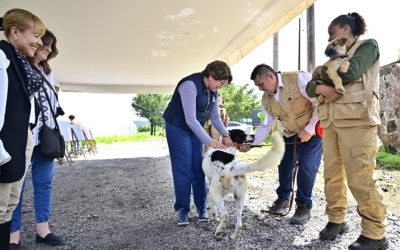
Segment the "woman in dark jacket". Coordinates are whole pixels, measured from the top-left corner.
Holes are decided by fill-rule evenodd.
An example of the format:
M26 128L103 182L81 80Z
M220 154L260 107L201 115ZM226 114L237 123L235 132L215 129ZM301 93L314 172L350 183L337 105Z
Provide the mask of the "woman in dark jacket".
M33 71L25 57L32 57L37 49L42 45L40 37L45 33L45 27L42 21L35 15L25 10L19 9L11 9L5 13L2 19L0 19L0 30L4 30L4 33L7 40L0 41L0 91L1 95L0 102L0 154L2 158L0 160L0 249L8 249L12 213L18 203L21 188L26 171L26 167L30 161L32 150L32 135L29 130L29 125L32 109L33 93L39 89L42 83L40 76Z

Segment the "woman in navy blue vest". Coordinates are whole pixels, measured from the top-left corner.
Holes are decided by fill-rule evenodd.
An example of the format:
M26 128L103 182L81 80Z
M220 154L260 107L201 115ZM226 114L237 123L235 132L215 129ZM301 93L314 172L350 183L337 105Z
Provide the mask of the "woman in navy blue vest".
M27 61L26 57L32 57L37 49L42 45L41 37L45 31L45 27L41 20L36 16L28 11L20 9L11 9L4 14L3 18L0 18L0 30L3 30L7 40L0 40L0 249L9 249L10 231L11 219L12 213L18 203L21 188L26 171L26 167L30 160L32 149L32 135L29 128L29 122L35 123L29 117L34 117L31 102L33 102L33 93L39 89L42 83L40 76L34 72Z
M208 221L208 215L206 209L206 187L205 176L202 169L203 149L203 144L216 148L224 148L233 144L219 114L217 90L232 81L232 77L230 69L227 64L221 61L215 61L208 64L202 72L192 74L180 80L174 92L171 100L163 115L165 120L166 134L170 154L175 194L175 202L174 207L178 214L178 225L188 225L189 221L188 214L190 210L190 194L192 188L194 201L197 211L199 221ZM222 135L223 139L222 143L217 140L213 139L204 131L203 127L208 117L209 113L212 123Z

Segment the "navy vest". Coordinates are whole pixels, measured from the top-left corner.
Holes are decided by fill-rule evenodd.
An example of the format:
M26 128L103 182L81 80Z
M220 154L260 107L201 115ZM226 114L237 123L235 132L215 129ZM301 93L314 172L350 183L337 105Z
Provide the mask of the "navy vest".
M196 103L196 118L203 127L208 118L208 114L211 107L211 105L215 104L217 99L217 92L210 91L208 95L207 88L203 79L203 73L195 73L180 80L173 94L172 98L165 111L162 117L167 121L173 124L186 130L191 131L185 120L185 118L180 95L178 89L181 83L185 81L190 81L194 82L197 90ZM213 103L213 99L215 102Z
M26 166L25 155L27 143L27 135L29 123L29 119L31 106L26 86L23 80L14 50L14 47L9 43L3 40L4 41L0 41L0 48L5 54L10 63L9 67L7 68L8 82L8 90L4 125L0 132L0 138L2 141L6 150L12 158L9 162L1 166L0 183L11 183L20 180L24 175Z

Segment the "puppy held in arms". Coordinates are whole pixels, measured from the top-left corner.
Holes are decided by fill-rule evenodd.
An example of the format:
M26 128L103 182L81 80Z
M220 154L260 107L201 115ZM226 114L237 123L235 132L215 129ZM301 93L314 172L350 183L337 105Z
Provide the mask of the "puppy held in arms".
M272 147L262 158L255 162L247 164L240 163L235 157L237 149L232 147L221 149L210 148L205 154L202 164L203 170L208 180L209 186L209 198L212 216L214 219L218 215L220 222L215 231L215 237L222 233L227 222L229 215L224 206L224 199L227 194L232 193L234 197L236 205L236 224L234 233L231 235L231 239L238 240L242 229L242 212L246 196L248 186L248 182L245 174L257 171L261 171L278 166L283 156L285 148L284 142L282 136L279 132L272 133Z
M340 38L336 39L329 43L325 51L325 55L331 58L323 65L327 67L326 71L327 75L331 79L336 90L343 94L346 93L342 83L342 80L337 71L339 70L340 72L345 73L347 72L350 64L347 58L348 57L346 54L347 50L345 45L347 40L346 38ZM318 94L317 99L319 104L324 104L325 100L324 96Z

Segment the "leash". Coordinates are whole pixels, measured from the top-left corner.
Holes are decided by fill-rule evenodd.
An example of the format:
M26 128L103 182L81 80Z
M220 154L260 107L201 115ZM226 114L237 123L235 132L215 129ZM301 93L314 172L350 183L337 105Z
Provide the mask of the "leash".
M296 136L293 142L286 142L286 144L292 144L293 146L293 162L294 172L292 178L291 186L292 188L290 201L288 210L285 212L276 212L262 209L261 212L268 213L281 216L286 216L291 210L294 200L294 189L297 176L298 168L299 166L297 156L297 145L301 143L302 142L298 141L298 137Z
M255 148L266 147L270 147L271 145L269 144L267 145L250 145L250 148ZM234 146L239 150L242 145L243 145L245 144L239 143L235 143L234 141Z

